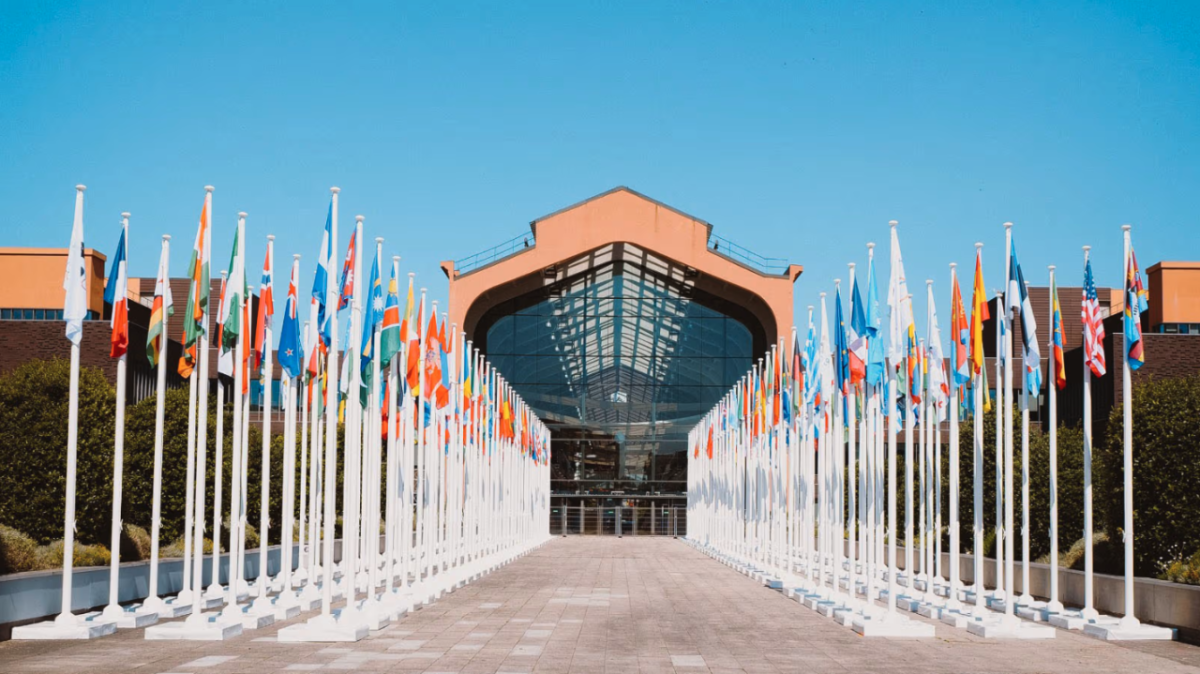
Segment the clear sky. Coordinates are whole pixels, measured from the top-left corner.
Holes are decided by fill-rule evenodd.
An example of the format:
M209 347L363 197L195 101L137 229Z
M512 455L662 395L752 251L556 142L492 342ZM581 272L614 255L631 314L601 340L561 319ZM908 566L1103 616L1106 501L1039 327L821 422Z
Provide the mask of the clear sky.
M1200 2L852 3L679 2L357 3L52 3L7 0L0 31L0 246L66 246L76 183L86 183L86 243L107 253L115 248L120 211L131 210L131 275L154 275L160 233L172 233L174 275L183 275L207 183L215 185L215 267L225 267L237 211L248 210L249 268L256 284L268 232L275 234L278 265L302 253L302 288L309 288L331 184L342 187L343 248L353 214L366 215L367 237L381 236L435 298L447 295L439 260L461 258L521 233L532 219L617 185L626 185L715 224L716 232L758 252L805 265L795 293L798 312L864 256L866 241L880 243L885 282L887 221L897 218L918 316L924 316L924 278L935 278L943 327L948 323L947 263L957 261L969 276L974 241L983 241L989 288L1001 286L1003 221L1013 221L1027 280L1045 284L1046 264L1059 264L1062 285L1080 284L1082 244L1093 244L1099 283L1120 283L1120 224L1131 222L1142 268L1162 259L1200 259Z

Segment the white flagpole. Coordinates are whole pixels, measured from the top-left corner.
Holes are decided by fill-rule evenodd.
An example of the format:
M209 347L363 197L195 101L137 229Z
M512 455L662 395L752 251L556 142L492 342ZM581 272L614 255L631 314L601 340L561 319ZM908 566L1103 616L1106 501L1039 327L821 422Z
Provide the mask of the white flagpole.
M1092 412L1091 389L1091 369L1088 364L1089 357L1085 348L1083 371L1083 416L1082 427L1083 431L1084 509L1085 572L1084 606L1080 615L1087 621L1092 621L1099 615L1094 606L1093 505L1092 470ZM1083 246L1085 268L1089 261L1091 246Z
M1050 286L1054 294L1049 301L1049 341L1048 357L1049 370L1054 370L1048 378L1050 427L1049 434L1050 492L1050 600L1046 607L1048 613L1057 613L1063 611L1063 606L1059 599L1058 496L1057 491L1057 371L1055 347L1055 302L1057 298L1057 288L1055 282L1055 265L1049 265Z
M211 323L211 313L206 305L203 314L203 327L198 338L198 370L192 373L197 386L196 440L194 526L192 560L194 567L191 580L192 611L187 620L193 624L207 621L207 616L200 616L204 605L202 596L203 548L206 493L205 488L207 468L207 433L209 354L209 331ZM212 221L212 186L206 186L206 206L208 221L202 246L204 264L210 261Z
M221 599L225 593L220 581L220 559L221 551L220 538L223 504L224 442L225 434L224 429L225 387L218 374L216 381L216 423L214 475L214 506L212 536L212 563L210 584L205 593L206 597ZM222 271L222 288L227 287L226 271Z
M999 600L1005 600L1005 571L1004 476L1004 458L1005 454L1004 427L1004 411L1007 399L1004 390L1005 383L1003 371L1006 354L1004 343L1007 322L1004 293L998 289L996 293L995 340L995 397L994 430L995 436L994 449L995 525L994 529L995 579L993 598Z
M231 397L233 412L231 435L231 460L229 537L229 563L226 594L226 605L222 611L223 618L241 620L243 611L239 603L244 575L242 571L244 555L242 541L244 504L241 485L245 479L243 457L248 451L242 429L249 422L245 417L242 402L243 379L246 375L243 370L242 347L248 326L243 326L233 356L234 385ZM240 249L245 245L243 236L245 213L239 211L236 237ZM234 284L243 283L241 279L235 277L226 279L227 301L232 301ZM238 320L244 322L244 313L240 303L236 306L228 305L227 312L231 318L237 311Z
M159 350L156 366L156 400L152 499L150 576L147 599L142 603L145 610L160 611L165 609L166 605L159 595L158 581L159 571L159 537L161 513L161 497L166 381L166 366L168 335L167 297L163 299L162 331L159 340ZM164 284L164 290L169 293L169 245L170 235L163 235L160 268L160 276Z
M337 306L340 291L337 280L336 253L338 246L338 200L339 188L331 187L331 221L330 244L331 258L327 263L328 267L326 297L328 317L331 327L326 369L329 394L325 410L325 453L324 460L325 478L322 492L324 501L323 526L323 561L324 569L321 616L312 620L319 626L331 627L337 624L332 614L335 569L334 556L336 505L337 430L338 386L338 317ZM343 541L343 555L347 547Z
M1004 410L1005 464L1004 495L1005 506L1004 541L1006 570L1005 577L1005 593L1004 608L1006 616L1013 616L1015 607L1015 561L1013 533L1014 497L1013 455L1015 447L1012 424L1014 400L1012 369L1013 352L1012 343L1012 324L1009 306L1012 300L1010 296L1012 239L1011 234L1012 222L1004 223L1006 244L1005 306L1003 313L1006 326L1004 344L1005 353L1004 376L1005 401Z
M118 358L117 369L115 431L113 470L113 496L110 553L109 602L103 612L104 618L113 619L125 617L125 611L119 604L119 581L123 464L127 351ZM127 284L125 272L118 272L118 283L122 284L115 289L113 311L116 312L116 302L127 302ZM128 270L128 221L131 213L122 212L122 240L125 246L125 259L116 262L125 265Z
M300 464L298 477L300 489L297 520L298 532L298 553L297 568L293 576L293 584L302 585L314 578L309 575L307 547L313 545L311 540L307 535L308 519L308 435L309 431L308 416L309 402L305 383L307 368L307 361L311 357L310 350L316 347L308 341L309 329L309 322L305 321L303 331L303 356L300 373L296 378L297 395L299 396L299 421L300 431L300 439L299 454ZM294 309L299 313L299 306Z
M1123 453L1124 531L1124 614L1119 624L1122 629L1136 629L1140 624L1135 614L1134 591L1134 538L1132 436L1132 400L1131 369L1129 363L1129 346L1127 337L1123 339L1122 354ZM1131 225L1122 225L1123 239L1123 283L1127 288L1129 284L1131 240L1130 233ZM1126 290L1125 302L1136 302L1138 298L1132 297Z
M947 609L954 611L962 610L958 594L960 586L960 559L959 482L960 478L959 469L959 389L957 378L957 355L962 348L961 338L954 320L954 291L959 288L956 271L956 263L950 263L951 295L951 337L954 341L955 361L949 364L950 396L948 403L949 435L949 535L950 541L948 579L949 583ZM974 556L979 557L977 549Z
M80 347L78 342L82 339L81 333L79 338L71 340L71 356L69 380L69 408L64 528L63 566L60 614L55 619L56 626L73 627L80 621L72 612L72 581L75 523L75 493L77 462ZM82 218L84 185L76 185L75 220L79 225L80 234L78 254L82 260ZM82 280L73 277L72 270L67 270L68 281L77 282ZM71 250L68 254L68 263L73 263L72 256L76 252ZM68 301L73 296L69 289L67 293ZM72 246L76 245L73 235Z
M266 308L260 312L264 321L264 338L260 381L262 389L261 417L262 427L260 470L260 512L258 570L256 584L256 598L252 605L257 611L269 611L271 607L268 591L269 576L268 572L269 510L271 459L270 455L272 412L273 363L272 354L272 332L270 323L266 321ZM267 255L273 283L274 267L273 253L274 235L268 235ZM249 320L239 341L250 341L253 350L253 334ZM281 539L281 563L282 559L282 547L287 545L289 541ZM251 301L248 295L243 300L248 307ZM244 251L239 250L239 254L245 259ZM242 274L247 274L243 263ZM265 300L260 296L260 302Z

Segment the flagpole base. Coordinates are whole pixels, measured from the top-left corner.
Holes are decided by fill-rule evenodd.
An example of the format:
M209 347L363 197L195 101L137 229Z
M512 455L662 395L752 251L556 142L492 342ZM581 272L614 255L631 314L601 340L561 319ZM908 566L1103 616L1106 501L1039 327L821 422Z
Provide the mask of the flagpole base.
M284 627L277 632L277 641L281 643L345 643L356 642L366 638L368 631L367 625L352 626L342 625L331 615L319 615L303 623Z
M1023 621L1015 616L998 615L993 617L989 616L968 624L967 629L970 634L990 639L1054 639L1057 632L1051 627Z
M1150 641L1155 640L1168 641L1177 640L1177 630L1173 628L1162 627L1139 622L1131 625L1118 620L1108 624L1091 623L1083 627L1083 634L1107 641Z
M243 627L238 622L226 620L221 615L209 615L200 620L193 620L194 615L187 620L156 625L146 629L144 633L146 640L221 641L242 635Z
M13 627L11 639L16 640L90 640L113 634L117 627L115 622L103 618L98 611L62 620L57 619Z
M155 624L158 620L157 612L136 608L125 608L115 603L105 608L101 615L104 620L112 621L118 629L130 629L143 628Z
M904 638L933 638L936 632L934 625L895 614L886 614L880 618L869 618L864 616L853 621L852 628L855 632L865 637Z

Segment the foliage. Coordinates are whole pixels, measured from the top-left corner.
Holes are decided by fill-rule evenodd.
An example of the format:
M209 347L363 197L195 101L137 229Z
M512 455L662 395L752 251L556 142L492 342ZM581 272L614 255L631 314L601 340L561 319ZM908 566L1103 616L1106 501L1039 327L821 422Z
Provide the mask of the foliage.
M111 560L110 553L106 546L98 544L88 545L75 541L72 559L74 568L109 566ZM64 540L56 540L47 545L38 547L38 554L37 569L56 569L63 566Z
M125 523L122 529L120 556L122 562L146 560L150 558L151 550L150 534L141 526Z
M1133 433L1134 556L1136 575L1157 576L1174 561L1180 560L1200 548L1200 492L1195 488L1200 479L1200 376L1146 380L1134 387L1132 401ZM1097 451L1095 501L1098 518L1117 541L1124 540L1123 408L1118 404L1112 410L1107 424L1104 447ZM1113 572L1123 572L1122 563Z
M1164 580L1192 585L1200 585L1200 551L1198 551L1189 558L1185 560L1177 560L1171 563L1167 568L1163 576Z
M20 529L42 545L63 536L66 481L69 385L69 361L62 359L28 361L0 378L0 447L4 447L5 457L0 463L0 523ZM111 525L111 484L115 396L100 370L93 368L81 368L79 376L79 401L76 494L76 530L79 541L100 542L108 541Z
M0 574L13 573L36 570L38 561L37 544L31 537L11 527L0 524Z

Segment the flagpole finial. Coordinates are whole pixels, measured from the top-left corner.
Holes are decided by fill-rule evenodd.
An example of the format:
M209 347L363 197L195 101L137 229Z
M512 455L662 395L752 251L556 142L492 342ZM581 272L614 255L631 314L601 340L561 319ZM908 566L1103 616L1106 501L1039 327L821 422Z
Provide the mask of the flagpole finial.
M950 264L949 262L949 266L952 270L956 269L958 263L952 262Z
M890 220L888 224L892 228L894 228L898 226L898 221L896 220Z
M856 266L856 263L852 262L850 262L849 261L848 266L850 270L854 270Z
M224 280L227 277L228 273L228 271L226 270L221 270L220 274Z
M869 242L866 244L868 251L872 251L876 244L873 242Z
M271 234L270 233L267 237L267 239L269 242L273 242L275 239L275 235Z
M128 219L131 215L131 213L127 211L121 213L121 217L124 219Z
M427 290L425 287L421 287L419 291L423 294L427 292Z
M247 212L241 211L237 213L238 217L243 219L247 217Z
M1084 245L1083 247L1082 245L1082 250L1086 253L1090 252L1091 246L1089 245Z
M826 293L824 292L822 292L818 294L822 299L826 297Z
M397 255L392 255L392 260L394 264L398 264L401 260L401 256Z
M1048 265L1048 270L1052 272L1056 269L1056 266L1052 264L1050 265Z
M301 255L297 253L298 254L293 254L293 257L295 261L299 261L301 257Z
M1121 226L1122 231L1127 232L1131 230L1131 225L1129 224L1125 224Z
M411 280L411 278L415 277L415 272L411 272L411 271L407 273Z
M76 184L75 188L77 191L82 192L86 190L87 189L85 185L81 184Z
M365 217L362 215L356 215L355 218L356 222L360 223L364 221Z
M928 279L926 280L927 286L931 286L933 285L933 281L932 279Z
M165 242L170 240L171 239L171 235L167 234L163 234L161 239Z
M975 245L977 252L977 253L981 250L984 245L982 242L977 242L973 245Z
M835 286L840 286L840 278L835 278L834 280Z
M211 193L216 189L211 185L204 185L204 190L209 193Z
M1013 223L1011 222L1005 222L1003 226L1007 229L1011 229L1013 227Z
M340 187L334 186L330 188L330 192L335 195L339 193L340 191Z

